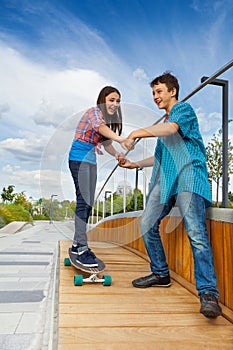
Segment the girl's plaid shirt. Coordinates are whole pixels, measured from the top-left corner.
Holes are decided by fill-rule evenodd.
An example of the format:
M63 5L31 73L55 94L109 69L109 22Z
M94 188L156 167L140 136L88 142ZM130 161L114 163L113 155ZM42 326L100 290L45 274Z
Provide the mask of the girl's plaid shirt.
M75 133L75 140L77 140L91 144L95 145L96 146L104 139L102 135L98 132L100 125L104 125L106 124L101 111L98 107L93 107L89 109L88 109L79 122Z

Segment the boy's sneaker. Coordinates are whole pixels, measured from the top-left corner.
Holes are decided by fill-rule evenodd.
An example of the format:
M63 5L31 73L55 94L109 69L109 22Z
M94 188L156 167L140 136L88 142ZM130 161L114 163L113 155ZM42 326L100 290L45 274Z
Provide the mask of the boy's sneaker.
M214 294L208 293L210 292L206 292L201 294L200 293L200 298L201 306L200 313L202 313L205 317L210 318L214 318L221 315L222 313L221 307L219 306L218 301Z
M154 273L150 274L150 275L133 280L132 283L134 287L140 288L157 287L168 287L171 285L170 276L163 276L155 275Z
M98 263L96 261L96 257L94 253L89 249L88 249L83 252L79 253L77 253L76 261L81 264L85 267L98 267Z

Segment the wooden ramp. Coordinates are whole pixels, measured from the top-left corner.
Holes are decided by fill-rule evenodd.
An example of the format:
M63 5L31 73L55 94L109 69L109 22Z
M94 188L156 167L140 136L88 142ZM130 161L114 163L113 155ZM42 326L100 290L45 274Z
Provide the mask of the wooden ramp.
M111 286L106 287L101 284L86 284L79 286L73 286L73 278L77 271L72 267L64 267L64 259L67 255L67 250L70 245L70 241L60 241L60 271L59 296L58 345L58 350L101 350L105 349L112 350L156 350L188 350L233 349L233 324L221 317L212 320L206 318L199 313L200 306L198 298L173 280L171 288L157 288L137 289L132 286L131 281L136 278L150 273L148 263L141 257L124 248L106 243L92 243L92 248L96 255L104 261L107 267L104 273L112 276L113 282Z

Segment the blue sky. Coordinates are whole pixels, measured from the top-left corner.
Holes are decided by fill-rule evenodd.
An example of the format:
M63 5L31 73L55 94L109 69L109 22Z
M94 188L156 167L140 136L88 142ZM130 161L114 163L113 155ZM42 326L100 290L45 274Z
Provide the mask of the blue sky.
M167 70L176 75L180 82L180 100L200 84L201 77L211 75L232 59L233 47L233 4L231 0L216 1L210 0L177 1L135 0L71 0L35 1L0 0L0 70L2 83L0 87L0 169L1 173L0 188L14 183L16 192L25 191L27 196L38 198L42 196L49 198L52 193L58 194L60 199L74 199L74 189L67 166L67 155L78 119L86 108L94 105L99 91L105 85L115 85L122 92L122 103L125 137L132 129L150 125L162 114L153 103L149 82L156 76ZM221 88L214 86L208 86L189 100L197 112L204 141L206 145L211 137L221 126ZM107 175L115 165L115 161L107 156L98 158L98 188L102 184ZM150 140L143 145L138 145L130 157L136 159L153 154L154 141ZM219 78L229 80L230 87L229 106L229 117L232 117L232 96L233 68ZM109 185L111 190L115 190L118 182L125 176L119 168L116 178ZM133 173L128 171L127 180L133 185ZM150 172L147 168L146 175L149 182ZM232 126L230 126L230 137L232 140Z

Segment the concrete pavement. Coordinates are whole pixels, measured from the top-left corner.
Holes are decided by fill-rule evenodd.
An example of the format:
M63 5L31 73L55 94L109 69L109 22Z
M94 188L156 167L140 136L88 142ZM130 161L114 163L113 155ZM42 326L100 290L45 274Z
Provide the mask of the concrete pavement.
M25 223L19 223L7 226L0 230L0 350L47 350L56 349L56 334L57 330L56 326L57 314L57 293L58 244L58 240L73 239L74 226L72 222L55 222L51 223L38 221L31 225L25 225Z

